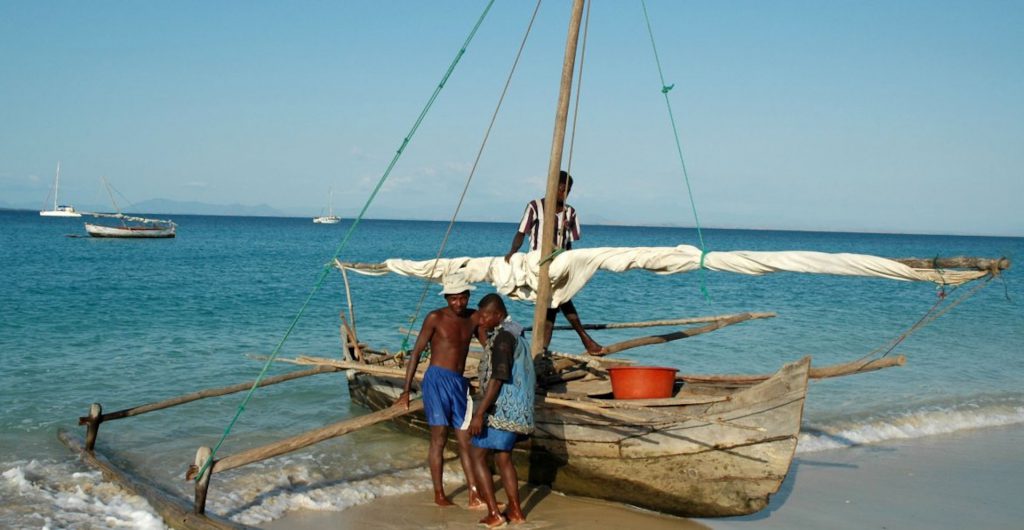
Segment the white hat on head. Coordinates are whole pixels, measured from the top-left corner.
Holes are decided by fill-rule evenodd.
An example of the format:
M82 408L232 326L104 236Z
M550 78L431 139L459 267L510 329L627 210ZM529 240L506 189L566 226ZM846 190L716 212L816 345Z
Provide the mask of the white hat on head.
M462 271L456 270L445 275L442 282L443 288L439 294L442 296L455 294L459 294L463 292L475 290L476 287L472 285L466 280L465 275Z

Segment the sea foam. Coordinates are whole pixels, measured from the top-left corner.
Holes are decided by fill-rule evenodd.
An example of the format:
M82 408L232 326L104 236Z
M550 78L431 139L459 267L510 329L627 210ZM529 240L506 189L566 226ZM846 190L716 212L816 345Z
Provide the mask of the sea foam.
M804 453L898 440L911 439L972 429L1001 426L1024 423L1024 405L1019 398L1012 398L939 406L929 406L894 414L882 414L855 419L806 424L802 427L797 452Z
M25 462L17 462L0 473L0 494L4 499L4 509L0 518L0 526L7 528L32 528L55 529L71 528L163 530L167 528L145 500L129 493L114 484L104 481L100 472L73 472L66 463L32 460Z

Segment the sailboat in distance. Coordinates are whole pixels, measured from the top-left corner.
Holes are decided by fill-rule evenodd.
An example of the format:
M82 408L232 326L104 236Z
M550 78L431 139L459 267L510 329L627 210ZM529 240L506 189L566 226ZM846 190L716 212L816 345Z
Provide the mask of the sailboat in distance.
M72 205L59 205L58 202L60 167L60 162L58 162L53 190L53 206L51 210L44 209L39 212L39 216L50 217L65 217L74 218L81 217L81 214L76 211ZM44 208L49 205L48 199Z
M329 198L328 215L315 216L313 219L313 223L318 224L337 224L341 221L340 217L333 215L333 188L331 188L329 192Z

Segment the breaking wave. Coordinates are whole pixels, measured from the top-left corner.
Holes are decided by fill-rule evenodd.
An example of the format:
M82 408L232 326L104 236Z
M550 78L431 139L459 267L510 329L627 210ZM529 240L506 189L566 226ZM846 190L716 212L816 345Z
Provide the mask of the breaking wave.
M927 405L908 411L867 415L856 418L849 418L806 423L801 430L797 452L804 453L898 440L905 440L972 429L1010 425L1024 423L1024 400L1019 396L980 399L973 402L947 405Z

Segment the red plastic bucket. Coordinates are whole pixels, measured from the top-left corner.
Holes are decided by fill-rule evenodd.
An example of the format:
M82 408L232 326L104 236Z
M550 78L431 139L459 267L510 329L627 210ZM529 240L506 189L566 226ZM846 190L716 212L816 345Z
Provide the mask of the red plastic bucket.
M613 367L608 369L610 373L614 399L632 399L667 398L672 396L677 369L664 367Z

